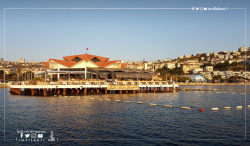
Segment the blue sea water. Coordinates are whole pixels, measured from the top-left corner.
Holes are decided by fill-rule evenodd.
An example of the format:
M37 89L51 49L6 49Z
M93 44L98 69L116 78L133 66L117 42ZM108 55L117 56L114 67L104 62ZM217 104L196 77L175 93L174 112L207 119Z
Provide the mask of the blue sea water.
M250 93L249 86L184 86L180 88L208 88L219 89L216 91L180 91L176 93L148 93L126 94L91 95L87 96L61 97L22 96L9 94L9 89L0 89L1 104L0 117L1 131L0 135L1 141L1 145L24 145L28 144L33 145L132 145L222 145L248 145L250 137L250 118L249 114L250 110L246 105L250 105ZM46 137L45 141L25 142L19 141L20 135L16 130L29 130L46 131ZM52 130L56 141L47 141ZM189 110L180 109L183 106L192 108ZM171 105L176 106L173 108L165 107L162 105ZM219 111L210 111L214 107L218 107ZM159 106L150 106L149 103L154 103ZM199 112L199 108L203 108L205 112ZM229 106L233 108L228 110L223 109ZM236 109L236 106L243 106L242 109ZM141 101L144 104L136 104ZM126 101L132 101L128 104ZM110 99L111 101L105 100Z

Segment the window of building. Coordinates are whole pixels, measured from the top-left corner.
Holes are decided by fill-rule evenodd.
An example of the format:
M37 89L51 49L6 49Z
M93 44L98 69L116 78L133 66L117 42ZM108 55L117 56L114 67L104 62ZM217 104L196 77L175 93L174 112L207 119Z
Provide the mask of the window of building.
M95 57L91 59L93 62L99 62L101 61L97 58Z
M78 62L82 60L82 59L78 57L76 57L71 61Z

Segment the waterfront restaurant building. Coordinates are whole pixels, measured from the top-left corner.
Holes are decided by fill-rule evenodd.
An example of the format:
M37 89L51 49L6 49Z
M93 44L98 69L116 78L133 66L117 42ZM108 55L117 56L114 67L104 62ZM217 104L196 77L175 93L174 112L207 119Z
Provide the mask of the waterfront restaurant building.
M124 63L121 63L121 60L115 60L111 61L108 59L110 58L93 55L87 54L74 55L72 56L67 56L63 57L63 60L55 59L51 59L50 58L48 62L41 62L50 70L47 72L51 80L55 81L62 80L60 81L67 80L73 80L94 79L111 79L109 78L116 79L146 79L151 80L154 73L152 72L147 71L143 70L138 70L124 69L124 67L128 64Z

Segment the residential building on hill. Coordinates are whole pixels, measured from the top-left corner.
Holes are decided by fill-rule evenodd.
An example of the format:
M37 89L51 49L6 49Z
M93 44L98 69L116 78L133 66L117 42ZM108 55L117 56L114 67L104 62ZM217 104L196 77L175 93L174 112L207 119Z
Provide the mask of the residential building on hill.
M243 46L239 48L238 51L238 52L242 52L247 51L246 47L244 46Z

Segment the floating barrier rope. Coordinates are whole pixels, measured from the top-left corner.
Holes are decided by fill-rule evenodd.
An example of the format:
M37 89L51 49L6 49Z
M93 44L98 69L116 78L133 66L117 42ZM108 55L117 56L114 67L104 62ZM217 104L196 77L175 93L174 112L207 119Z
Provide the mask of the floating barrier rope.
M153 103L149 103L149 106L161 106L169 108L178 108L186 110L191 110L191 107L180 107L171 105L157 104ZM210 108L210 110L214 111L218 111L220 109L217 107L212 107L214 108ZM112 101L113 100L109 99L96 98L96 99L101 101L104 100L108 101ZM238 110L243 108L243 106L235 106L236 110L237 108ZM224 107L224 110L228 110L233 108L232 107ZM199 111L202 112L205 110L203 108L199 108ZM142 102L133 102L133 103L142 104L144 103ZM133 101L128 101L128 100L124 102L128 103L132 103L132 102ZM93 100L95 100L95 98L88 98L88 99ZM113 101L119 102L122 100L114 100ZM82 99L87 99L87 98L86 97L82 97ZM250 108L250 105L245 106L249 108ZM66 97L68 96L63 96Z

